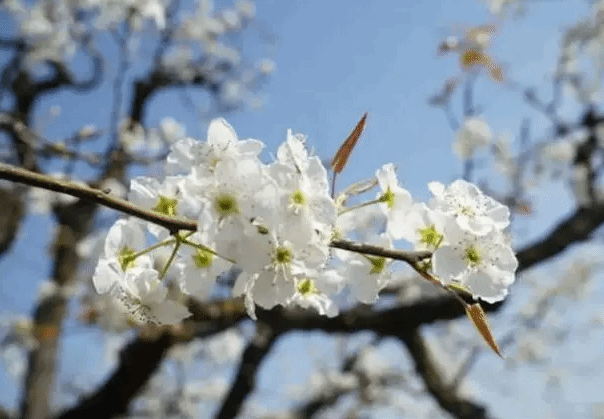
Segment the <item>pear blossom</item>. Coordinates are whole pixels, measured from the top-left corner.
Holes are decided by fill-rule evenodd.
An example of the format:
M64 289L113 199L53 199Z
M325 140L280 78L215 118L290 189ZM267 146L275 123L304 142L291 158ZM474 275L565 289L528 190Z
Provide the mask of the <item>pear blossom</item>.
M319 242L303 244L298 240L289 241L287 237L296 233L288 230L286 225L280 224L278 229L274 231L260 232L252 236L243 237L244 248L248 251L242 251L239 259L235 259L239 266L250 275L247 279L248 284L241 284L241 276L233 291L237 296L237 293L243 293L255 303L268 310L278 304L284 304L296 291L296 279L305 278L312 274L313 270L319 269L327 262L328 254L327 245ZM250 248L255 250L249 253Z
M188 240L195 243L200 243L199 247L185 246L176 265L180 273L180 279L185 285L187 292L198 298L204 299L208 297L213 286L218 276L231 268L232 263L216 255L212 248L213 243L209 234L197 232L188 238Z
M387 220L387 231L393 238L397 239L402 237L402 231L406 216L412 203L412 198L410 193L405 189L400 186L395 171L395 166L390 163L385 165L376 172L377 179L382 192L378 197L382 211L386 214Z
M514 273L518 266L518 262L508 243L506 243L503 233L495 230L484 236L480 236L467 232L462 232L458 239L437 249L434 253L432 259L432 264L434 272L444 284L457 283L471 291L473 295L491 303L502 300L507 294L509 286L515 281Z
M177 171L194 169L198 177L210 176L218 162L226 160L240 161L244 159L257 159L264 146L262 142L253 139L245 140L239 140L233 128L223 118L213 119L209 126L206 142L198 142L189 137L178 141L172 146L171 151L167 158L167 170L171 173Z
M116 301L121 302L121 307L137 324L171 324L178 323L190 315L186 307L181 304L166 298L168 294L168 290L159 279L159 275L156 270L136 267L126 272L123 281L116 282L112 287L110 293Z
M188 316L188 310L179 302L183 293L206 299L211 292L217 277L233 269L239 273L232 290L233 295L243 295L247 313L254 319L256 305L270 309L277 305L312 308L322 315L334 316L339 312L333 297L347 286L353 298L364 303L375 303L381 289L389 283L391 259L330 248L331 239L354 235L365 243L391 250L393 239L407 239L417 249L433 251L432 265L426 264L444 285L456 283L467 288L477 297L493 302L503 298L513 280L517 262L502 232L509 223L509 210L466 181L459 180L448 186L433 181L429 186L434 196L429 204L414 203L410 193L399 185L394 165L386 164L376 172L376 180L359 189L359 194L379 184L377 199L357 206L344 208L345 198L332 199L326 169L320 159L309 152L304 136L289 131L273 162L265 164L258 157L264 145L256 140L239 140L234 130L221 118L210 123L206 142L197 142L191 138L180 138L172 146L166 163L171 174L162 179L140 176L131 181L129 197L133 203L165 215L185 217L197 221L197 231L168 238L169 230L132 218L118 221L109 231L92 280L97 292L113 299L123 313L137 323L176 323ZM177 125L169 123L165 126L172 136L181 136ZM147 246L148 231L163 241Z
M448 214L430 208L424 203L414 203L407 215L407 222L402 225L401 232L401 236L413 244L415 250L435 250L443 244L447 243L447 238L445 233L446 229L450 224L455 222L454 217Z
M199 212L200 202L184 191L186 181L183 177L173 176L166 177L161 183L158 179L145 176L135 177L131 182L129 196L129 200L141 207L151 209L163 215L174 216L183 216L192 218ZM149 222L147 227L152 234L159 238L168 236L168 229Z
M347 281L350 286L351 292L354 299L367 304L372 304L377 300L379 291L388 284L390 277L389 265L393 261L383 257L359 254L351 252L339 252L338 256L343 262L340 268L340 273ZM392 241L387 235L383 234L369 239L369 244L376 245L388 249L392 248Z
M276 192L279 203L276 217L283 218L282 222L291 225L291 228L299 228L313 234L315 229L326 235L330 234L336 222L336 205L329 193L327 172L318 157L309 155L306 149L304 136L294 135L288 130L286 141L278 148L276 161L270 165L268 173L275 182L277 188ZM305 240L312 240L311 236ZM300 225L298 227L291 224Z
M334 270L330 270L319 274L317 273L315 277L301 277L295 279L295 294L288 300L288 304L294 304L306 308L313 308L321 315L325 315L332 318L338 314L338 309L336 303L332 300L331 295L338 293L344 284L344 278Z
M430 182L428 186L434 196L430 203L432 208L454 216L458 225L464 230L480 236L484 236L492 230L496 229L500 230L508 226L510 213L509 209L492 198L484 195L477 186L463 180L457 180L447 187L438 182Z

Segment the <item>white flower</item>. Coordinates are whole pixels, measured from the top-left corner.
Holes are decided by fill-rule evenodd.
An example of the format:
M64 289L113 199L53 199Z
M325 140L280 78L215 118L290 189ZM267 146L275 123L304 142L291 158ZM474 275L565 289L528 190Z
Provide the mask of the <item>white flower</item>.
M287 305L288 300L295 294L296 279L311 277L326 264L329 255L327 243L321 242L304 242L296 237L297 231L291 229L283 223L273 223L273 227L258 224L254 224L256 231L251 230L237 240L238 251L234 259L246 274L239 277L233 290L234 295L245 294L248 311L253 313L253 305L257 304L267 309L271 308L278 304Z
M240 161L244 159L257 159L264 146L262 142L255 140L239 140L233 128L223 118L218 118L211 121L208 131L207 142L198 142L190 138L178 141L172 146L171 151L167 158L167 170L173 173L177 171L188 170L194 167L197 177L209 176L218 163L225 160Z
M469 289L474 295L490 303L502 300L507 294L509 286L513 283L515 278L514 273L518 266L518 262L511 248L505 241L502 233L495 230L490 233L479 237L465 231L456 241L452 240L450 244L442 246L433 253L432 264L434 272L445 285L455 282Z
M120 126L119 137L120 142L124 146L127 151L132 153L138 151L146 146L145 138L146 140L145 130L140 123L135 123L129 119L125 119Z
M174 216L183 216L195 219L200 211L200 201L193 195L184 190L186 187L184 178L174 176L170 176L166 178L161 182L155 178L145 176L141 176L132 180L130 187L129 200L141 207L151 209L163 215ZM157 237L164 237L168 235L168 230L153 223L148 223L148 230Z
M107 293L116 282L122 281L126 271L135 267L145 267L150 268L153 263L150 257L145 255L137 255L137 251L142 250L146 243L144 230L141 221L133 217L119 220L109 229L104 246L104 254L99 260L93 276L93 283L98 293L101 294Z
M167 117L162 119L159 130L162 139L165 144L173 144L184 136L185 132L185 128L184 125L178 123L173 117Z
M399 186L395 171L395 166L390 163L377 170L376 174L380 188L382 189L382 194L378 195L378 199L382 204L380 206L387 217L387 223L386 230L393 238L397 239L402 238L403 226L406 221L406 216L412 204L412 198L409 192L405 189Z
M384 225L386 221L386 217L383 211L378 206L372 205L360 207L350 211L347 211L338 216L336 226L336 235L340 238L351 237L353 232L357 241L366 242L368 238L372 236L377 228ZM333 249L337 251L339 249Z
M276 196L266 196L267 200L274 200L276 204L273 217L278 218L280 223L288 224L291 229L296 229L309 235L302 240L308 241L313 239L316 230L325 236L331 235L336 222L336 206L329 192L327 172L320 160L315 156L309 156L306 150L303 137L299 135L292 135L291 130L288 130L287 139L279 148L277 154L277 161L269 166L269 174L276 184Z
M401 228L401 236L413 244L415 250L434 250L446 243L445 230L449 224L456 222L452 216L436 210L432 210L423 203L414 203L407 215L407 219Z
M472 158L476 151L488 145L491 141L492 137L492 133L488 124L484 118L478 117L472 117L465 119L464 124L457 133L455 142L453 142L452 147L456 154L462 159L467 159Z
M177 264L180 274L180 280L184 282L186 291L198 298L207 299L218 276L229 269L233 264L215 255L212 249L214 243L210 241L208 234L202 234L197 232L187 239L190 241L201 245L198 247L187 245L183 245L184 248Z
M340 267L341 274L348 282L351 287L352 294L355 299L366 304L372 304L377 300L379 291L388 284L390 276L389 266L393 261L383 257L364 255L353 252L338 252L338 257L344 262ZM388 249L392 249L392 241L385 235L379 235L370 239L367 243Z
M122 281L115 283L110 292L113 297L120 303L123 310L138 324L173 324L178 323L190 315L186 307L174 301L166 299L168 294L168 290L158 278L158 272L153 269L148 269L135 267L127 271Z
M335 270L329 270L317 275L315 278L307 277L300 277L295 280L295 294L289 299L288 304L294 304L306 308L312 307L321 315L325 315L332 318L338 314L338 309L335 303L329 296L339 291L344 283L344 279Z
M464 230L477 235L484 235L488 233L493 229L501 230L509 225L509 219L510 213L508 208L482 193L479 188L474 185L463 180L456 180L449 187L445 188L444 185L438 182L431 182L428 186L434 197L431 202L431 207L456 217L457 224Z

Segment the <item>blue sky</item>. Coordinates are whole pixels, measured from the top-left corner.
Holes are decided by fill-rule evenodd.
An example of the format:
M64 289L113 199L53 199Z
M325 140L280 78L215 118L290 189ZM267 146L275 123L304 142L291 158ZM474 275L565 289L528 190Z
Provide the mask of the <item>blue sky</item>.
M257 0L257 19L251 34L271 33L275 43L263 45L257 50L269 55L276 63L276 71L263 90L266 100L261 109L225 116L240 136L257 138L265 142L269 151L275 151L289 128L307 135L309 143L324 158L331 157L363 113L369 112L367 127L338 185L371 176L380 165L390 162L397 164L402 182L419 200L428 197L427 183L433 180L447 182L461 175L462 164L452 155L450 144L454 136L442 112L428 106L427 101L449 76L459 74L456 57L437 57L436 47L454 28L497 21L488 15L485 7L474 0L449 0L425 2L363 1L332 2L313 0L294 2L275 0ZM558 52L560 28L571 24L588 11L587 1L530 1L526 17L502 24L491 53L508 68L512 78L519 83L535 86L548 98L547 77L551 74ZM540 417L544 412L552 417L564 417L568 412L554 412L556 404L543 399L546 377L539 367L521 368L510 373L504 363L490 354L483 354L471 376L477 401L491 406L495 417ZM24 227L12 253L0 261L4 279L0 283L0 312L29 313L35 300L37 284L49 275L48 248L52 228L45 217L33 217ZM533 116L533 132L537 139L546 134L547 122L521 101L521 94L481 77L476 85L476 103L484 107L484 114L494 131L517 133L523 116ZM89 121L107 127L111 95L110 84L106 83L101 94L92 101L69 92L41 102L37 109L37 120L42 120L50 105L62 105L63 113L58 123L48 127L49 138L57 138ZM529 232L516 240L520 245L541 233L571 205L568 194L557 185L534 193L537 216L531 220L521 219L517 227ZM571 375L560 405L574 413L567 417L586 417L591 403L601 401L602 377L583 379L580 370L574 375L571 362ZM190 134L203 136L207 123L185 108L176 95L164 94L153 99L146 121L152 127L167 115L186 122ZM595 352L603 340L590 335L584 339L551 350L552 364L562 364L577 359L591 360L602 370L602 358ZM260 388L273 389L290 385L280 374L279 358L267 363L261 374ZM14 407L21 390L9 381L4 370L0 367L0 404ZM295 349L318 340L320 347L326 340L314 335L310 338L296 336L281 343L275 350L287 360ZM507 330L509 318L493 319L496 332ZM584 321L597 306L581 306L578 322ZM405 360L405 355L390 345L385 356ZM297 370L285 377L302 382L302 371ZM458 118L461 112L461 98L456 94L454 108ZM74 355L72 339L66 346L65 354ZM75 338L90 339L89 333L76 332ZM74 375L66 363L67 370L60 378ZM470 334L474 332L463 323L457 322ZM300 353L295 359L306 359L308 354ZM115 71L115 63L109 63L109 71ZM519 307L519 301L507 309Z

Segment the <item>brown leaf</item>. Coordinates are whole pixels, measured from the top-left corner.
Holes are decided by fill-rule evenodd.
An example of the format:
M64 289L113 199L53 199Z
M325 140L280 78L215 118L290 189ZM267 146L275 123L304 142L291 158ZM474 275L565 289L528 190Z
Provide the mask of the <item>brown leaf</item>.
M493 335L490 327L485 313L479 303L475 303L471 304L466 304L464 305L466 313L478 331L485 341L489 346L495 352L502 358L504 357Z
M490 62L490 58L485 54L481 51L477 49L468 49L463 52L460 56L460 65L464 70L468 69L477 65L486 67Z
M339 149L332 161L331 166L332 170L336 173L340 173L343 169L352 151L364 128L364 127L368 114L366 111L363 116L357 124L354 129Z
M502 67L496 64L492 63L488 68L489 69L489 73L492 79L500 83L504 82L504 71Z

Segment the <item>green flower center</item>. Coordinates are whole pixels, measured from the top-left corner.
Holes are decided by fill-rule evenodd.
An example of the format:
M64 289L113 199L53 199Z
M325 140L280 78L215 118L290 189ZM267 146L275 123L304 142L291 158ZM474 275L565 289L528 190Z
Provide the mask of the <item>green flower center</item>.
M127 246L124 246L119 252L117 258L121 268L124 272L135 265L136 253L134 250Z
M464 259L472 266L476 266L480 264L482 260L482 258L478 249L473 245L465 249L465 255Z
M389 186L386 191L379 197L379 201L387 204L387 205L389 209L393 209L395 204L395 196Z
M304 279L298 283L296 288L299 294L300 294L305 297L309 295L316 294L318 291L315 285L313 280L309 278Z
M214 256L211 252L205 249L196 249L193 257L192 255L195 266L200 269L207 269L212 265Z
M220 218L239 213L239 209L235 197L229 194L225 193L217 196L214 200L214 209Z
M418 230L420 238L420 242L426 245L434 247L434 248L438 248L443 239L443 235L436 230L435 225L432 225Z
M295 206L303 206L305 205L307 201L306 196L302 191L298 189L291 194L290 199L290 203Z
M174 216L177 215L178 200L174 198L171 198L160 195L159 200L153 210L162 214L170 216Z
M460 214L470 217L473 217L475 214L474 210L471 207L467 206L463 206L459 211Z
M382 257L367 257L370 262L372 267L371 266L370 274L378 274L382 273L385 267L386 263L386 258Z
M281 247L276 248L273 255L273 265L289 265L293 258L293 254L290 248L283 246L279 246Z

